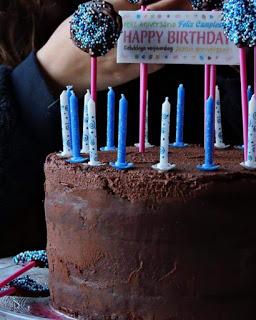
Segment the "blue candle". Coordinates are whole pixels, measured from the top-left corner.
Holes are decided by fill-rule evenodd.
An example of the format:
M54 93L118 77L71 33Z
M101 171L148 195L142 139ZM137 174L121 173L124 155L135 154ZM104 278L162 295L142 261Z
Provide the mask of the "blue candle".
M249 103L253 95L253 91L251 86L249 84L247 91L248 99L248 101Z
M205 151L205 160L204 164L197 166L197 169L204 171L211 171L216 170L220 167L219 166L214 164L213 162L214 154L214 106L214 99L210 96L207 101L206 105L206 109L205 122L206 120L205 129L205 143L204 147Z
M70 147L72 151L72 134L71 130L72 130L71 126L71 122L70 107L70 98L73 91L73 86L71 85L67 86L66 85L67 91L67 98L68 104L69 120L69 125L70 141Z
M114 145L114 137L115 117L115 94L114 90L110 87L109 86L109 91L107 97L107 143L106 147L101 148L101 151L112 151L116 150L115 146Z
M71 95L69 100L70 106L70 115L71 123L72 143L72 157L69 161L69 162L74 163L84 162L85 160L82 156L81 158L80 149L80 135L79 126L78 105L78 100L73 91L72 90Z
M185 147L188 145L183 142L183 138L184 120L184 110L185 94L185 90L183 84L180 84L178 88L177 105L176 124L176 141L172 144L171 145L172 147L181 148Z
M126 169L133 167L133 163L127 163L126 160L126 148L127 128L127 121L128 103L124 95L122 93L119 103L119 115L118 136L118 142L117 161L114 163L110 163L112 166L119 170Z

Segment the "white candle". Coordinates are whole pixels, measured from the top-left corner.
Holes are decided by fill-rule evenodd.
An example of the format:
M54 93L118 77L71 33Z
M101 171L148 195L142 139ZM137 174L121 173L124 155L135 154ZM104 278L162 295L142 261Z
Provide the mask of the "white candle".
M215 109L215 148L220 149L224 149L229 147L229 145L225 145L223 141L222 121L221 114L221 113L220 94L218 86L216 86Z
M90 94L89 90L88 89L84 97L84 105L83 122L83 129L82 142L82 146L81 153L89 153L89 134L88 117L88 103L91 97Z
M62 137L63 147L63 151L58 155L61 157L71 157L72 154L71 150L71 146L70 127L70 117L68 107L68 102L67 91L65 90L61 93L60 98L60 105L61 119Z
M247 160L245 163L241 163L242 166L249 169L256 169L256 159L255 155L256 141L256 104L255 95L253 95L249 103L249 107L248 126L248 147Z
M89 151L90 161L87 163L92 166L98 166L102 164L98 161L97 143L97 139L96 122L96 112L95 103L93 99L91 97L88 102L88 115L89 135Z
M170 116L171 106L169 102L169 99L166 97L165 101L162 106L162 113L161 128L160 149L160 162L152 167L155 169L162 171L167 171L172 169L175 168L175 164L169 164L168 160L169 148L169 141L170 121Z

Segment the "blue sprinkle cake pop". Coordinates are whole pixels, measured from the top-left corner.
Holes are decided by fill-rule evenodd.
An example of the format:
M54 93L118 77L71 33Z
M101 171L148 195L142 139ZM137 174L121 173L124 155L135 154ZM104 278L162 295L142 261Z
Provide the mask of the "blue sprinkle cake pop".
M223 0L191 0L192 6L194 10L209 10L207 11L214 10L222 10L223 6Z
M122 17L116 13L112 5L104 1L93 1L87 2L79 5L78 9L72 16L70 25L71 37L78 48L88 53L93 57L102 56L115 46L122 29Z
M9 287L14 287L19 295L34 296L38 296L42 297L45 296L49 296L49 289L47 285L42 285L38 283L27 275L28 276L21 277L14 280L9 283Z
M234 42L237 46L242 47L250 47L255 46L256 42L256 5L254 4L254 0L226 0L223 7L223 12L222 21L225 35L227 36L230 41Z
M36 251L28 251L22 252L15 256L13 258L15 264L24 264L31 261L36 261L40 267L44 267L46 268L48 267L48 263L47 254L45 250L40 250Z

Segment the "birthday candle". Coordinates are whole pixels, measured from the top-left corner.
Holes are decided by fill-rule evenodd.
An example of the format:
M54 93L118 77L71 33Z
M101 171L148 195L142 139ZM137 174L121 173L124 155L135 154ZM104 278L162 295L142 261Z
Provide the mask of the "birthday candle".
M171 105L170 105L168 97L167 98L166 96L165 101L162 105L161 129L160 148L160 161L158 164L151 166L155 169L160 170L166 171L164 170L169 170L173 169L176 165L170 165L168 161L169 145L169 140L170 120L170 115Z
M68 104L67 92L65 89L60 96L60 104L61 120L62 134L63 150L59 155L59 156L64 157L70 157L71 155L70 136L70 117L69 113Z
M80 154L80 136L79 125L78 106L78 100L76 96L72 90L71 95L69 100L70 104L70 112L71 124L72 144L72 157L69 161L69 162L74 163L84 162L85 160Z
M91 98L89 90L88 89L84 97L84 106L83 123L83 129L82 144L82 148L81 153L89 153L89 134L88 117L88 103L90 98Z
M255 155L256 145L256 104L255 95L253 95L249 103L249 109L248 128L248 149L247 160L245 163L241 163L241 165L248 169L256 169L256 159Z
M127 128L127 119L128 107L128 103L124 95L122 93L119 103L119 114L118 135L118 144L117 157L117 161L114 163L110 163L111 165L117 169L127 169L133 167L133 163L127 163L126 160L126 148Z
M248 100L250 102L253 95L253 91L251 86L249 85L247 90Z
M204 171L211 171L216 170L220 167L219 166L214 164L213 162L214 154L214 107L214 101L213 97L210 96L207 101L206 107L205 122L206 120L205 127L205 143L204 147L205 151L205 161L203 165L201 165L197 166L198 169Z
M176 141L172 144L171 145L172 147L181 148L185 147L188 145L183 142L183 138L184 118L184 108L185 94L185 90L183 84L180 84L178 88L177 105L176 124Z
M96 118L96 112L95 103L93 99L91 97L88 103L88 111L89 131L89 152L90 160L88 164L92 166L98 166L102 164L98 161L97 142L97 137Z
M114 91L110 86L109 89L107 96L107 143L106 147L101 148L101 151L112 151L116 150L115 146L114 145L114 137L115 117L115 93Z
M220 149L224 149L229 147L229 145L225 145L223 141L222 124L221 111L220 98L220 94L218 86L216 86L216 90L215 109L215 148Z
M69 123L70 139L70 147L72 151L72 134L71 130L72 130L71 122L70 107L70 98L73 90L73 86L72 85L68 85L67 87L66 85L67 91L67 97L68 105L69 119Z

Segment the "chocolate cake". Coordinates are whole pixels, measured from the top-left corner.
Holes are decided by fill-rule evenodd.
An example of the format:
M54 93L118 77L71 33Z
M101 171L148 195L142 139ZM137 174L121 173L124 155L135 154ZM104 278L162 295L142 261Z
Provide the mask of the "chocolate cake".
M53 308L80 319L179 320L256 320L255 302L256 296L256 221L255 205L256 173L243 169L240 165L243 155L241 151L235 150L216 151L216 163L220 164L221 170L214 172L200 172L195 167L204 161L204 148L194 146L183 149L170 149L170 162L177 164L177 170L166 173L160 173L152 169L151 165L158 162L159 148L147 149L145 154L139 154L136 148L127 148L127 161L135 163L135 169L127 171L117 171L110 166L91 167L80 164L69 164L55 154L49 155L45 164L46 184L46 194L45 205L48 236L48 254L50 273L50 289ZM116 159L115 152L100 152L99 160L107 163Z

